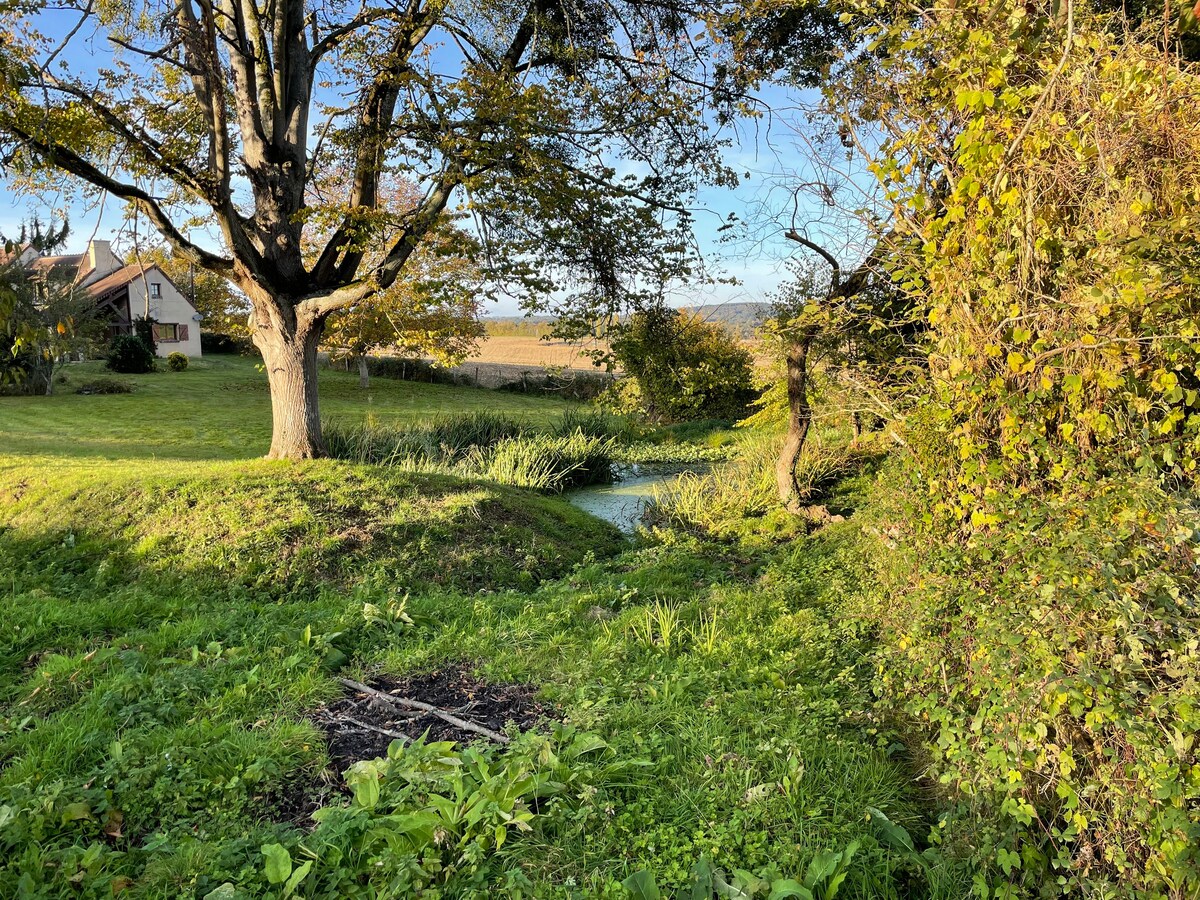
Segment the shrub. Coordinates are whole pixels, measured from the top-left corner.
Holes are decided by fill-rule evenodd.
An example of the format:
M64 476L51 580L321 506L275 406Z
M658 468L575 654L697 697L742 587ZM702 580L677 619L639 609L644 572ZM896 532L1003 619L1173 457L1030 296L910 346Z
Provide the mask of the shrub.
M1159 897L1164 884L1195 886L1200 864L1200 811L1194 803L1200 754L1194 736L1200 728L1200 625L1194 509L1151 485L1125 480L1080 484L1077 492L1032 501L997 498L1006 521L975 533L968 543L944 539L942 529L924 524L922 501L897 507L875 529L886 543L878 557L891 600L867 613L883 625L889 649L879 659L882 692L930 730L931 773L959 789L958 815L947 820L948 836L967 832L976 862L1022 896L1046 896L1039 888L1057 882L1054 894L1102 895L1101 886L1122 885L1116 896ZM894 471L887 480L889 494L903 482Z
M134 332L146 345L149 349L152 356L157 354L158 348L154 328L157 323L154 319L148 316L140 316L135 318L133 322Z
M623 411L638 412L656 421L688 421L698 419L734 420L743 417L756 394L752 381L752 357L739 341L719 326L672 309L658 308L638 313L622 326L612 344L614 354L635 386L625 382L619 383L613 393L617 407Z
M140 336L132 334L119 334L112 340L105 365L112 371L125 374L138 374L152 372L155 368L155 356L153 351Z
M167 358L167 368L174 372L180 372L185 371L188 367L189 361L187 356L180 352L176 351L169 354Z
M232 355L253 356L260 355L257 349L249 338L220 333L212 333L202 330L200 336L201 352L205 355Z
M127 394L133 391L132 385L128 382L112 378L100 377L82 383L76 390L75 394L87 395Z
M14 354L5 347L0 346L0 393L15 395L29 393L34 387L32 373L36 368L38 361L32 352L24 350Z

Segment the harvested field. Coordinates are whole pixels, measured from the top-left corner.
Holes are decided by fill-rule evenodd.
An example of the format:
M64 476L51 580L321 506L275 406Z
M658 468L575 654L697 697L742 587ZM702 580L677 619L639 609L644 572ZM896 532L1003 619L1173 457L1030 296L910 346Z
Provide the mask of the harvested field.
M465 368L495 364L529 368L554 367L576 368L596 371L582 346L561 341L546 341L533 336L507 336L489 336L481 341L477 352L463 362Z

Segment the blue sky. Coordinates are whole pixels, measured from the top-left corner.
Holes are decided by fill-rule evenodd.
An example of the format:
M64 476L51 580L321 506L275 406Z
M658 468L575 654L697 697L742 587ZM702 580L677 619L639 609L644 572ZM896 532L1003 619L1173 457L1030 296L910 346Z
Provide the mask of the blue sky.
M726 160L743 178L737 188L705 188L698 194L695 213L697 242L716 275L737 280L737 284L681 285L672 297L677 306L763 300L787 275L785 260L796 255L797 247L782 236L794 223L852 262L859 255L852 220L843 210L861 203L853 198L862 173L837 171L850 166L839 149L817 148L801 109L816 103L815 91L792 95L778 87L768 87L760 96L763 106L777 111L756 120L743 122L727 135L731 141ZM15 194L12 185L0 179L0 232L11 238L18 233L22 222L35 215L46 221L57 212L67 211L74 233L67 250L80 251L91 237L114 240L123 228L126 246L132 237L119 200L89 200L82 191L34 196ZM68 52L72 69L93 69L106 51L103 42L81 34L82 40ZM817 181L840 183L843 189L834 208L821 203L810 191L797 191L797 185ZM45 13L41 18L47 31L63 33L76 21L65 14ZM508 316L518 312L514 303L499 302L488 312ZM139 226L139 238L149 244L156 239L144 217ZM737 228L719 231L732 212L741 223Z

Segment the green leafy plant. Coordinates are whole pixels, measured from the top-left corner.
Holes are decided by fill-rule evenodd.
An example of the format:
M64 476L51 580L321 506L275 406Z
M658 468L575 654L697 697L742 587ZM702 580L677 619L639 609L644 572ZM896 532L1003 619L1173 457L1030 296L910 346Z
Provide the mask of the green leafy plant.
M107 367L112 371L124 374L142 374L154 371L156 365L154 352L138 334L118 334L112 339L106 360Z
M177 351L168 354L166 362L168 369L173 372L180 372L185 371L188 367L189 362L188 357L184 354Z
M757 397L753 384L751 355L737 339L719 326L673 309L658 307L637 313L621 325L612 342L613 353L628 376L617 385L612 402L620 411L641 414L653 420L670 422L704 419L736 420L744 417L747 407Z
M728 874L712 866L707 859L701 858L693 868L687 883L674 894L675 900L710 900L714 897L744 900L765 896L766 900L786 900L791 897L800 900L835 900L848 875L851 862L860 847L856 841L839 851L828 850L817 853L807 865L802 881L785 878L764 878L739 868ZM621 884L634 900L661 900L664 896L651 872L644 869L627 877Z

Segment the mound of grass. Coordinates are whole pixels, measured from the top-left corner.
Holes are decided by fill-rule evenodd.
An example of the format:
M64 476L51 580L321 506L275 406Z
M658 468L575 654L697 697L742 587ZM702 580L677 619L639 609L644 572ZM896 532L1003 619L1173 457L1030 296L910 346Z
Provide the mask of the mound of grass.
M244 463L95 467L12 464L0 466L0 499L8 526L17 534L36 534L51 551L67 539L72 545L102 548L110 568L127 566L238 585L272 595L383 574L404 589L435 585L472 589L527 585L562 573L589 552L608 554L620 547L619 534L568 506L496 487L465 484L457 479L326 461L297 466L258 461Z

